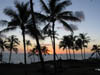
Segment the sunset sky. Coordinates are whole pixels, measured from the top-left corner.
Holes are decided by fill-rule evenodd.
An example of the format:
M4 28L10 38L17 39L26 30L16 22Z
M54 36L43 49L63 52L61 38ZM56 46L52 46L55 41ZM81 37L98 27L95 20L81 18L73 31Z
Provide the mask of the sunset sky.
M100 0L70 0L72 1L72 5L68 6L66 10L72 11L76 12L74 11L82 11L84 13L85 17L84 21L76 23L75 22L71 22L72 24L77 25L78 29L79 30L75 31L75 35L78 35L80 33L88 33L88 36L92 37L91 38L91 42L89 44L89 49L88 47L87 52L90 52L91 46L94 44L100 44L100 33L99 35L100 29ZM3 9L7 7L12 7L13 9L14 5L14 0L0 0L0 20L10 20L10 18L3 13ZM62 38L63 35L67 35L71 33L70 32L65 30L61 24L57 23L56 24L56 28L58 35L59 33L59 38ZM42 41L41 39L40 43L43 45L47 45L50 51L51 54L52 52L51 40L48 38L46 39L44 40L46 41ZM17 35L20 40L22 40L21 31L19 29L16 31L12 31L7 34L8 36L12 34ZM34 8L36 12L37 11L41 11L40 7L39 6L39 0L34 0L35 4L36 3ZM56 40L56 52L59 53L65 53L65 51L61 50L59 50L58 45L60 40ZM31 39L33 45L35 45L35 41L33 41L30 37L26 37L26 39ZM18 52L23 52L23 47L22 45L18 48L20 48L20 51ZM20 0L18 1L23 1L27 2L29 0ZM79 52L80 51L76 52L79 53Z

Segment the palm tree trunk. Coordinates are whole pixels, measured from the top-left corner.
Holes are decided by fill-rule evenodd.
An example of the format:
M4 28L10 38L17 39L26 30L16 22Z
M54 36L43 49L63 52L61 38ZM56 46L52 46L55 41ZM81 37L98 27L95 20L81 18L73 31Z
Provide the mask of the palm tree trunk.
M69 48L69 56L70 58L69 59L71 60L71 53Z
M73 53L74 59L75 61L75 50L73 48Z
M84 48L84 60L85 58L85 46Z
M39 56L40 58L43 71L44 73L45 71L45 69L44 60L42 56L40 45L39 40L37 35L35 35L36 42L38 47L39 52ZM32 20L34 28L35 30L36 28L36 26L34 17L33 4L32 0L30 0L30 6L31 10Z
M66 60L68 60L68 53L66 48Z
M11 62L12 50L11 48L9 58L9 64Z
M55 21L53 21L52 29L53 33L53 53L54 65L54 71L56 74L56 54L55 41L55 30L54 29L55 25Z
M81 55L83 61L83 53L81 48Z
M25 37L25 30L23 27L22 32L23 40L24 52L24 64L27 64L26 53L26 48ZM22 26L24 27L24 25Z

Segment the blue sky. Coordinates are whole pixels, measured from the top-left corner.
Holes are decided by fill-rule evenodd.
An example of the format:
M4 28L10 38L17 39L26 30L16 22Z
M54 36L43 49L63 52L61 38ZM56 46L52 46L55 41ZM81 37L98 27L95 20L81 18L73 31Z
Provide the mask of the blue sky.
M82 32L87 33L89 33L87 34L91 37L92 41L91 42L95 44L95 43L99 43L100 45L100 33L99 35L100 29L100 0L70 0L72 1L72 5L68 6L67 9L68 10L75 11L73 12L78 11L83 11L85 16L85 20L80 23L76 23L72 22L74 24L78 26L78 30L74 32L76 33L74 34L84 33ZM7 7L11 7L15 5L13 5L14 0L0 0L0 20L4 19L9 20L10 20L9 17L8 18L5 14L4 16L3 9ZM61 24L57 23L57 27L56 28L56 29L60 36L61 37L64 35L69 34L69 32L64 30L65 29L63 29ZM36 11L40 10L39 7L39 3L38 1L40 0L34 0L35 3L36 1L35 8ZM16 33L19 34L19 37L22 37L20 36L21 31L18 31L14 33ZM29 1L27 0L18 0L21 1ZM57 29L59 27L61 28ZM13 35L13 32L11 32L12 33Z

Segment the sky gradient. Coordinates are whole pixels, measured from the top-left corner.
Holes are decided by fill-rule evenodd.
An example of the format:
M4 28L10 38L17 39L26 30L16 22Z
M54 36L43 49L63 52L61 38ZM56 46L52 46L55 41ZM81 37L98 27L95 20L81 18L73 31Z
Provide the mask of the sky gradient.
M72 1L72 5L68 6L66 10L72 11L76 12L74 11L82 11L84 13L85 17L84 21L76 23L74 22L71 23L74 24L78 26L78 30L76 32L75 30L75 35L79 34L80 33L84 33L82 32L87 33L89 34L87 35L91 37L91 43L89 45L89 50L88 48L87 52L90 52L91 46L94 44L100 44L100 34L99 36L100 28L100 0L70 0ZM10 18L3 13L3 9L7 7L12 7L13 9L14 5L13 2L15 1L13 0L8 1L10 0L0 0L0 20L10 20ZM70 34L70 32L65 30L61 24L57 23L55 24L57 24L56 28L57 32L58 33L60 38L64 35ZM44 44L48 45L48 47L51 51L50 53L52 53L52 51L51 42L49 38L44 41L39 41L42 43L40 44ZM17 34L20 39L21 40L22 40L21 31L19 30L16 31L7 33L9 34L7 35L13 34ZM35 11L41 11L39 7L41 6L39 6L39 2L38 2L39 0L34 0L35 4L36 2L34 9L35 7ZM57 51L55 52L60 53L66 53L64 52L58 48L59 41L58 40L56 41ZM25 1L25 2L29 0L18 0L21 1ZM31 40L34 45L36 43L32 40ZM23 48L21 45L20 49L23 50ZM25 38L28 39L30 39L30 37Z

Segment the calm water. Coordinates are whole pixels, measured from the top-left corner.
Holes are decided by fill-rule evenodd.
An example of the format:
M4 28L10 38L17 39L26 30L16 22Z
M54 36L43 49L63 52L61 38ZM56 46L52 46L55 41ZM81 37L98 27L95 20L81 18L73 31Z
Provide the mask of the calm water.
M13 53L12 56L12 61L10 62L17 63L23 62L22 63L24 62L23 57L24 59L24 55L22 54L17 54ZM32 56L29 58L27 54L27 63L36 62L40 61L38 56ZM53 60L53 55L45 55L47 56L43 55L45 61L52 60ZM3 61L8 62L9 54L8 53L4 53L3 56ZM66 54L58 54L57 57L58 55L57 59L59 59L61 56L62 59L66 59ZM80 54L76 54L76 59L81 60L81 55ZM90 56L90 54L86 54L86 58L89 58ZM72 54L72 58L73 60L73 56Z

